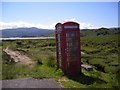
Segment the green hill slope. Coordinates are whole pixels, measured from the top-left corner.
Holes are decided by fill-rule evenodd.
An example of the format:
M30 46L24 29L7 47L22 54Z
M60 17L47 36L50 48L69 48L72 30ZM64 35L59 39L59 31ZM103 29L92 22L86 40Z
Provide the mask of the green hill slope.
M8 57L5 53L1 53L3 54L2 58L3 56L2 64L3 62L3 79L10 79L22 77L26 77L43 78L56 78L64 87L73 88L117 88L119 85L120 77L119 79L120 73L120 64L118 60L118 55L120 54L118 50L120 49L118 46L120 46L120 44L118 42L119 30L117 29L112 29L100 28L102 29L92 30L81 30L81 50L86 54L81 54L81 60L82 62L90 65L93 67L93 71L88 71L83 68L82 69L82 74L84 74L79 76L79 77L74 78L70 78L65 75L60 71L56 71L56 46L55 40L48 40L50 39L44 40L23 40L3 41L2 45L3 47L3 49L9 46L10 49L19 51L24 54L29 56L32 60L37 62L37 65L31 69L30 69L27 67L21 67L17 66L17 68L15 63L6 62L9 60L9 55ZM54 36L53 32L52 34L49 34L49 36ZM89 83L89 85L85 84L88 83ZM9 72L8 70L9 68ZM92 80L92 84L91 82Z

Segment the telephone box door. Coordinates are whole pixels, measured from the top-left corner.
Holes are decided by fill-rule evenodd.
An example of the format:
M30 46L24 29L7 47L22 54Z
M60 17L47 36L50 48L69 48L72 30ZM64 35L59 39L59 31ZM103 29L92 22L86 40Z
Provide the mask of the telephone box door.
M69 73L73 73L78 72L79 69L80 71L80 66L79 66L80 64L79 61L80 63L79 59L80 61L79 57L78 53L79 54L78 52L80 52L78 46L78 42L79 42L77 38L78 33L76 32L66 32L66 48L67 62L67 70Z

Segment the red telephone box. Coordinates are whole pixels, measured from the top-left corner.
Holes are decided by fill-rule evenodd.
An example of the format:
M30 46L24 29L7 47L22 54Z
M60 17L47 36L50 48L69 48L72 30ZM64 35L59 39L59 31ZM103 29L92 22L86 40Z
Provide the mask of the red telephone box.
M56 40L56 49L57 63L58 67L62 69L63 71L64 72L71 75L75 75L81 72L81 56L80 41L80 33L79 24L75 22L67 22L63 23L57 23L55 27L56 28L55 32Z

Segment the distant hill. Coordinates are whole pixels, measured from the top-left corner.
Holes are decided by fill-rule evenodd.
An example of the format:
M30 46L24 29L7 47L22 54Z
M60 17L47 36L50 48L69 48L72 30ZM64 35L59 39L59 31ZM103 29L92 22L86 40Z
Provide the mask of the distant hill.
M54 31L55 30L49 29L41 29L33 27L31 28L23 28L9 29L5 29L1 30L0 33L2 31L2 36L3 38L18 37L36 37L45 36L54 37L55 36ZM81 35L81 37L90 36L94 36L107 35L116 34L120 34L120 30L117 29L119 28L100 28L98 29L81 29L80 33Z
M2 31L2 37L4 38L17 37L36 37L43 36L47 34L53 33L54 31L55 30L47 29L41 29L33 27L29 28L21 28L9 29L5 29L1 30L0 33Z
M120 34L120 30L117 29L119 28L100 28L98 29L81 29L80 31L81 37L90 36L97 36L104 35L102 36L107 35ZM56 35L53 33L51 33L47 35L46 36L52 37Z
M83 30L85 29L81 30L81 37L88 36L99 36L104 35L102 36L107 35L119 34L120 32L118 29L119 28L100 28L98 29L91 29Z

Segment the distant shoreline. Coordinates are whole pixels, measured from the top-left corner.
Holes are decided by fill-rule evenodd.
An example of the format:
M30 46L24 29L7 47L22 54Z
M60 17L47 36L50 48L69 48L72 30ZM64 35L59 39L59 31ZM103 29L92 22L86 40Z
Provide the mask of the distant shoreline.
M30 39L55 39L55 37L26 37L22 38L20 37L17 37L13 38L0 38L0 40L17 40Z

